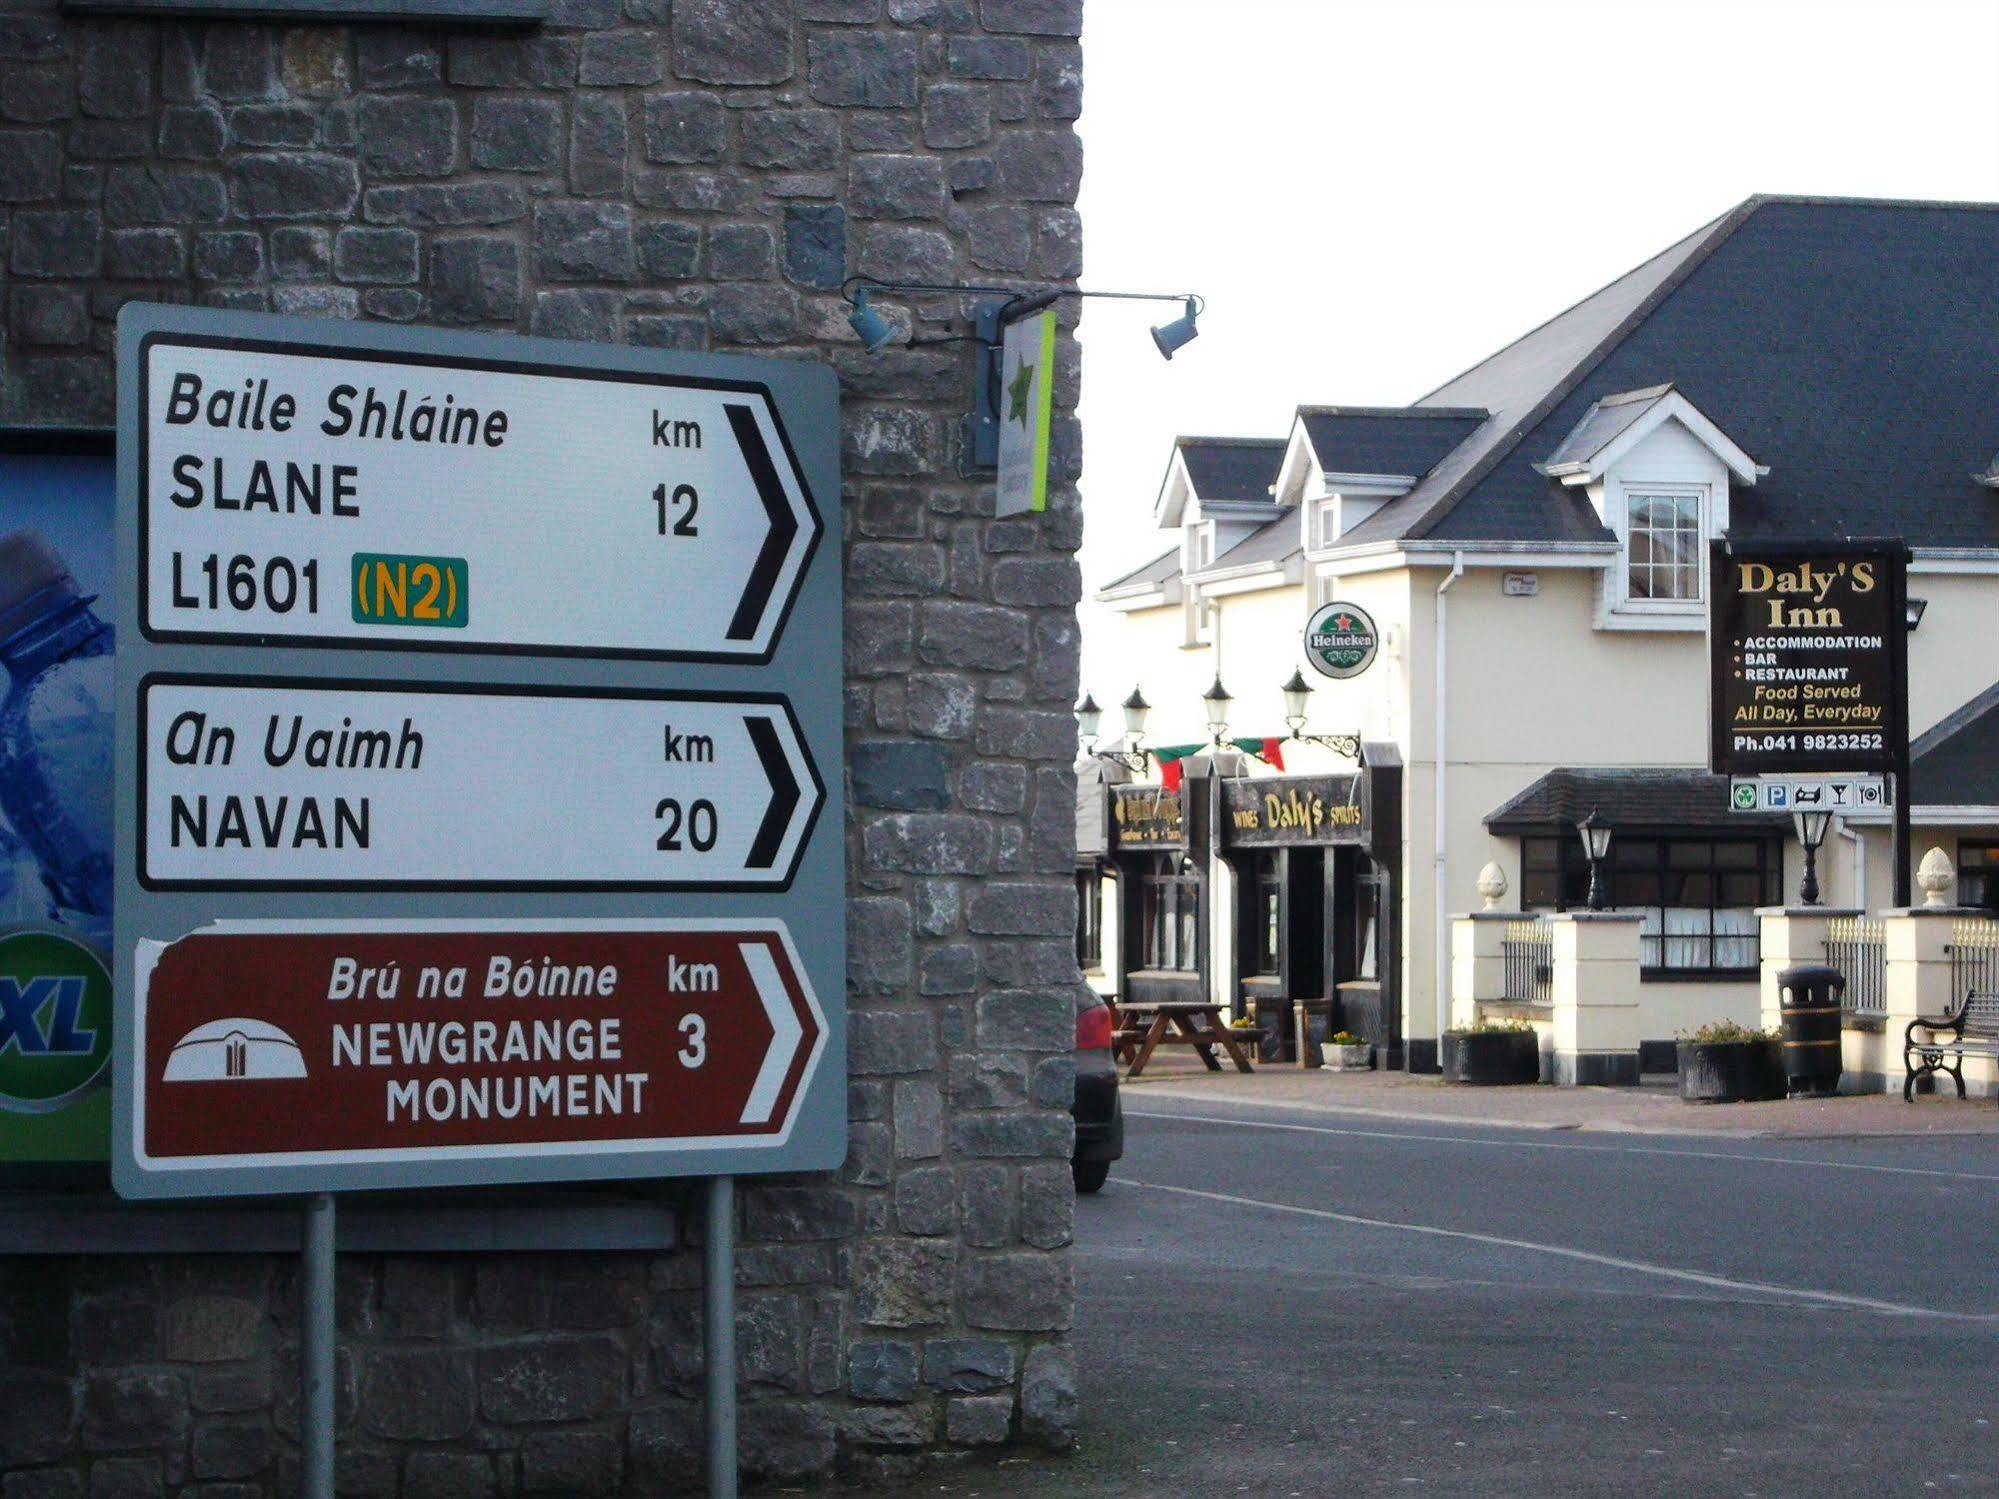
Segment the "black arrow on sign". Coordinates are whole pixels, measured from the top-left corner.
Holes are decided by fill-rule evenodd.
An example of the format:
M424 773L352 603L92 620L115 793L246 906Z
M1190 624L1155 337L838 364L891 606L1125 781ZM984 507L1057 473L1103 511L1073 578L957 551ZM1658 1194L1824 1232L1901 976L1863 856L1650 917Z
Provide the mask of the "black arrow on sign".
M734 435L772 526L759 552L746 587L725 634L729 640L751 639L764 613L779 572L799 528L750 406L725 403L724 408Z
M754 838L745 867L751 869L771 869L800 797L800 787L782 747L773 721L767 717L745 716L745 725L772 793L771 802Z

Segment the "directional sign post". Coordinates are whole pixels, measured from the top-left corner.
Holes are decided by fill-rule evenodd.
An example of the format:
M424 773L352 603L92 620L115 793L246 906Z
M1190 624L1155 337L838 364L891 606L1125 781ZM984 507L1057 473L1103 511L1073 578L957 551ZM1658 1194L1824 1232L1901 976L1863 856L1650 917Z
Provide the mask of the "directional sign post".
M825 366L132 304L120 316L113 1182L132 1198L292 1193L307 1197L305 1412L329 1410L334 1196L348 1190L694 1175L709 1177L711 1376L728 1374L731 1330L728 1215L735 1173L835 1169L846 1156L841 596L837 548L822 545L840 491L837 381ZM305 1431L304 1490L331 1495L331 1432ZM711 1378L711 1438L732 1429L733 1380ZM714 1464L715 1492L733 1492L731 1468Z

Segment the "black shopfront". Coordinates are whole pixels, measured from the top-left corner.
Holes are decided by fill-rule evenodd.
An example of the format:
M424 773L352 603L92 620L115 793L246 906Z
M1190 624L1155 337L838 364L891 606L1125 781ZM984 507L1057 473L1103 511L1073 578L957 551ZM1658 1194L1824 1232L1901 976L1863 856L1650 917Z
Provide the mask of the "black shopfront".
M1295 1060L1296 1008L1302 1004L1316 1034L1348 1030L1372 1044L1383 1067L1401 1066L1403 1048L1398 991L1400 768L1383 746L1379 762L1354 774L1224 779L1214 783L1213 846L1232 874L1232 958L1225 988L1235 1013L1255 1016L1265 1037L1265 1058Z
M1209 897L1205 804L1209 778L1190 774L1181 790L1170 791L1158 786L1113 786L1108 793L1107 864L1116 884L1119 993L1129 1003L1196 1001L1208 995L1210 974Z

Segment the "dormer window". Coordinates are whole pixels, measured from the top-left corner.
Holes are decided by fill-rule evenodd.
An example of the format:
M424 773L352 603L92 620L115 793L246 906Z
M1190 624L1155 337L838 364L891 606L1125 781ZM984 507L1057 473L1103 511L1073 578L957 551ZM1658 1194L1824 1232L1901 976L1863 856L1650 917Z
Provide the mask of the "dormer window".
M1330 495L1312 502L1311 529L1312 547L1319 549L1331 548L1338 542L1340 530L1339 519L1339 501L1337 495Z
M1633 489L1626 496L1628 534L1626 538L1627 596L1632 603L1699 603L1703 597L1701 572L1703 492L1689 488L1673 491Z

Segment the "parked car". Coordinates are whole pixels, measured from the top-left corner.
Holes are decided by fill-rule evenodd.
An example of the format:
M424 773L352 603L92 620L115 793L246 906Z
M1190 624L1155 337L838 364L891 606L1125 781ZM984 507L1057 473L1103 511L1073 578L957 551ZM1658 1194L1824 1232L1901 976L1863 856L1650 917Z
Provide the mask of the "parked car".
M1072 1110L1076 1126L1071 1168L1077 1192L1094 1193L1106 1182L1112 1162L1122 1156L1123 1124L1117 1071L1112 1049L1113 1016L1108 1004L1086 987L1079 985L1076 999L1075 1088Z

